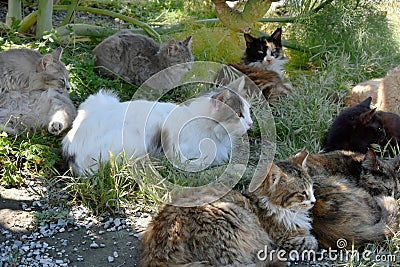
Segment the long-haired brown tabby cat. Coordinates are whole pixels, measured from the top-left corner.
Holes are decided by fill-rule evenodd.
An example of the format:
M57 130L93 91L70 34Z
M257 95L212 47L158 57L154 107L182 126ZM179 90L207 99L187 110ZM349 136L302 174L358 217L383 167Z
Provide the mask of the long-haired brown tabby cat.
M0 53L0 94L5 91L20 90L29 90L53 88L57 88L66 91L69 89L68 77L69 73L61 59L63 49L60 47L48 54L43 55L36 51L24 48L20 49L11 49Z
M306 249L317 249L317 240L310 234L311 224L309 212L315 200L312 189L312 185L306 176L302 179L283 173L277 165L272 164L269 172L259 188L245 196L235 191L231 191L223 197L218 199L221 189L210 186L200 189L196 189L186 194L181 196L162 208L149 225L142 238L143 248L142 266L281 266L287 266L282 262L270 261L260 262L256 253L265 248L269 251L276 247L289 251L294 250L300 252ZM193 207L185 207L185 203L206 203Z
M387 196L377 197L371 196L368 192L345 177L341 176L315 176L315 193L317 200L312 211L313 223L313 230L318 240L320 247L327 248L335 248L339 239L343 239L347 240L347 249L351 249L353 243L356 248L367 243L382 241L391 236L398 230L398 205L396 200L392 197Z
M383 241L387 236L391 236L398 230L398 206L396 201L393 197L385 196L373 196L366 190L355 183L354 178L348 175L335 175L326 173L334 173L334 170L324 169L321 176L316 171L313 176L316 202L312 210L312 226L320 247L325 248L335 248L337 244L337 240L341 238L347 240L348 248L351 248L353 242L356 247L364 244L376 241ZM303 151L287 160L283 161L284 165L281 166L284 172L289 171L293 173L293 169L300 173L308 169L308 158L300 169L297 163L299 155L301 157L308 153ZM349 154L354 161L348 165L354 167L358 161L357 156ZM311 168L315 167L316 159L314 156L313 164L311 160ZM360 167L360 177L363 178L363 174ZM355 169L348 171L352 173ZM365 170L366 175L369 170ZM337 169L342 168L338 165Z

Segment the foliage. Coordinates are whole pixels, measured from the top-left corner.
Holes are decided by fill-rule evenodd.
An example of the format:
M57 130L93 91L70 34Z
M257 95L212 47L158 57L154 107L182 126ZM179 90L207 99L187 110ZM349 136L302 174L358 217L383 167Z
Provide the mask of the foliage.
M0 166L3 166L0 170L0 184L7 187L22 185L27 178L32 178L36 176L52 177L59 174L58 169L62 166L59 148L59 139L42 133L28 134L24 136L19 136L15 137L9 136L3 131L0 135Z

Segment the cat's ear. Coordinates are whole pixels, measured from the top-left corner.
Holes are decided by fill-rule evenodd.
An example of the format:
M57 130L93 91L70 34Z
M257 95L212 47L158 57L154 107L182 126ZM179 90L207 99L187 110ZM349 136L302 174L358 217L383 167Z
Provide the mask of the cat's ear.
M55 49L51 54L52 55L54 59L61 60L62 53L63 51L62 47L59 47Z
M293 158L294 163L300 166L304 169L308 168L307 167L307 159L310 153L304 150L296 154Z
M370 108L371 103L372 101L372 97L369 97L367 98L363 101L360 103L358 104L361 106L365 107Z
M368 149L367 153L365 154L363 159L362 162L362 167L368 170L378 170L378 164L376 154L372 149Z
M53 62L53 58L52 54L47 54L45 55L44 55L37 66L37 70L38 72L42 72L46 70L47 66Z
M218 109L218 107L221 102L223 103L227 102L226 101L230 96L231 92L227 89L226 89L221 92L212 96L212 98L217 100L217 102L215 102L215 105Z
M375 115L376 111L376 108L375 108L371 110L363 113L360 116L360 121L362 125L365 125L369 123Z
M281 46L281 42L282 28L277 28L272 34L270 37L271 38L274 40L274 43L278 43L279 45L280 46Z
M170 40L167 45L166 44L165 50L168 55L174 55L176 50L177 50L177 45L175 40Z
M247 95L246 94L245 89L245 76L242 76L237 79L233 81L229 84L226 87L235 92L243 96Z
M284 175L281 169L276 165L272 163L269 171L267 175L265 181L269 184L267 185L271 186L279 182L280 178Z
M244 34L244 36L246 43L246 45L248 48L251 44L256 38L253 37L249 34Z
M400 154L396 156L392 159L391 158L391 163L393 167L394 170L396 171L400 171Z
M186 46L187 47L191 47L192 41L192 36L189 36L189 37L182 41L182 44Z

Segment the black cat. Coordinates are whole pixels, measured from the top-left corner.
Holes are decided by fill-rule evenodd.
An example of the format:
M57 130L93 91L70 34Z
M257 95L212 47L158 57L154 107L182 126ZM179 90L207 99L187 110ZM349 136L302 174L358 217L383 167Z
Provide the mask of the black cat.
M346 150L357 152L365 154L368 150L371 144L382 144L387 140L382 120L377 114L376 109L371 109L370 106L372 98L370 97L360 103L341 112L329 128L325 140L324 149L325 151Z

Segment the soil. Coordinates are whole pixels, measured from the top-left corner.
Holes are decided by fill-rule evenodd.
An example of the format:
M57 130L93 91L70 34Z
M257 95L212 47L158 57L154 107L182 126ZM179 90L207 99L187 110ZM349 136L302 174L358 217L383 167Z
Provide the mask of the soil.
M36 243L47 244L49 248L40 255L43 258L48 258L51 263L62 263L48 266L83 266L87 267L112 266L139 266L141 250L140 232L144 230L147 224L151 219L151 215L144 213L135 213L131 215L117 217L119 220L126 221L119 230L110 227L106 229L106 225L110 218L99 218L92 215L83 207L76 207L69 212L66 226L61 231L59 226L55 233L47 237L40 237L35 240ZM31 192L30 188L8 189L0 187L0 242L0 247L8 243L12 244L15 240L19 240L28 245L33 240L29 240L33 233L39 234L44 232L40 227L52 223L57 229L57 215L49 221L38 218L38 214L46 214L46 210L55 208L49 206L40 198ZM0 266L28 266L21 263L21 256L9 255L9 260L2 260L0 249ZM43 203L36 206L35 203Z

